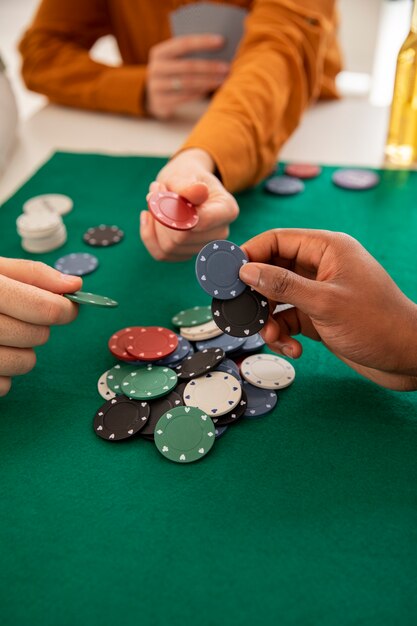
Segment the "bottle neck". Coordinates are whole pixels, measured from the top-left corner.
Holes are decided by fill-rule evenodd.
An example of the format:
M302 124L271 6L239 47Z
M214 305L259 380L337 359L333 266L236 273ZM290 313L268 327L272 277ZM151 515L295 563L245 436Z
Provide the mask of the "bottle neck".
M412 32L417 34L417 0L414 0L413 3L413 8L411 26L411 30Z

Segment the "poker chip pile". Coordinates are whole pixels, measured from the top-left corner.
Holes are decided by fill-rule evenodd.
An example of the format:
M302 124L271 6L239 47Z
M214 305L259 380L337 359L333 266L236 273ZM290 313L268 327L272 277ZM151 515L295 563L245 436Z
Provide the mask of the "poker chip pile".
M30 253L44 253L52 251L62 246L67 240L67 231L62 216L72 210L73 204L71 199L66 196L59 194L45 194L45 195L33 197L23 205L23 212L17 219L16 224L18 234L22 237L21 244L23 249Z
M179 332L156 326L140 326L125 328L114 333L108 343L109 349L119 362L109 370L103 373L98 382L98 391L106 401L96 412L93 423L95 434L108 441L118 441L137 436L153 441L161 454L168 459L180 463L189 463L204 457L212 448L216 439L223 435L228 427L244 419L258 418L273 410L277 403L279 390L288 386L294 381L295 373L293 366L283 358L262 352L264 342L257 333L248 338L232 337L222 332L213 320L210 307L195 307L178 313L171 320Z

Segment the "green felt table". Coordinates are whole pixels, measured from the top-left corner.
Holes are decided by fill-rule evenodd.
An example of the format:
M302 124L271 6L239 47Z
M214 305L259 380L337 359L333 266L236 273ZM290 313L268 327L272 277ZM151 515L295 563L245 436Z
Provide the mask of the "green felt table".
M75 324L53 329L50 342L39 350L36 370L14 381L11 393L0 401L0 623L5 625L158 625L273 624L288 625L415 624L417 620L417 394L390 392L365 381L317 344L304 339L304 356L295 364L297 375L294 386L282 391L275 411L260 420L247 420L229 429L202 462L182 466L163 459L152 443L138 439L112 445L94 436L91 419L102 401L97 392L97 379L115 362L106 344L113 331L129 325L170 325L171 316L184 307L210 303L195 279L193 261L173 265L152 260L138 238L138 218L149 183L165 161L156 158L118 157L57 153L0 209L1 255L30 258L21 248L14 222L25 200L39 193L58 192L72 196L75 209L64 218L70 235L63 249L37 257L51 265L63 253L88 251L97 254L101 267L85 279L85 289L119 300L117 310L83 306ZM417 238L417 173L384 172L378 188L361 193L340 190L331 184L332 168L325 168L318 179L306 182L306 193L290 198L269 197L260 187L238 195L241 214L229 237L238 244L271 227L307 227L346 231L356 237L379 259L409 297L417 300L416 244ZM81 241L86 228L101 223L117 224L127 233L122 244L106 249L92 249Z

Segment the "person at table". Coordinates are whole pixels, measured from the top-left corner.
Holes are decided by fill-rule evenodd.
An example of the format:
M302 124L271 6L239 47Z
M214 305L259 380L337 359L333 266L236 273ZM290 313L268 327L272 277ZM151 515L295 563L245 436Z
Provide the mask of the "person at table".
M272 350L288 357L299 358L302 353L302 345L293 335L302 335L321 342L337 357L365 377L382 386L393 390L408 391L417 389L417 305L404 295L380 264L354 239L346 234L315 230L291 229L276 229L261 234L242 245L250 260L240 271L241 279L269 299L272 312L277 303L285 302L295 307L270 316L262 332L265 341Z
M126 2L118 0L42 0L32 23L20 43L23 77L28 88L46 95L53 102L84 109L169 119L183 103L205 98L216 91L207 110L195 126L179 151L151 184L151 189L167 189L178 192L199 206L200 222L193 231L181 234L156 223L147 211L141 213L141 236L148 250L155 258L174 261L189 258L207 241L228 236L230 223L237 218L239 210L232 193L256 184L274 168L278 151L297 126L304 111L310 103L318 98L336 98L335 78L340 68L340 56L336 38L335 0L230 0L221 3L248 8L243 38L231 66L220 61L185 58L189 53L218 49L224 42L215 35L171 37L169 26L169 11L181 5L190 3L169 0ZM115 35L123 62L117 68L92 61L90 50L97 39L108 34Z
M33 348L44 344L49 340L50 325L65 324L73 321L77 314L78 306L60 294L75 291L81 288L82 280L78 277L65 275L42 263L30 261L0 257L0 397L9 393L13 376L24 374L30 371L36 363L36 356Z

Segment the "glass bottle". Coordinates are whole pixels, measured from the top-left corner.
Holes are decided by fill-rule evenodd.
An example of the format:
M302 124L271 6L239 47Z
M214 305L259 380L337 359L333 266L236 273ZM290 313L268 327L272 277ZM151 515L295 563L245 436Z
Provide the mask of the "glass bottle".
M414 0L411 29L398 54L393 98L391 108L389 127L385 151L386 160L394 165L401 166L410 166L417 163L417 0Z

